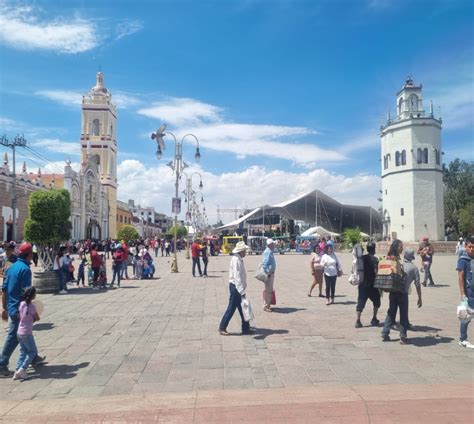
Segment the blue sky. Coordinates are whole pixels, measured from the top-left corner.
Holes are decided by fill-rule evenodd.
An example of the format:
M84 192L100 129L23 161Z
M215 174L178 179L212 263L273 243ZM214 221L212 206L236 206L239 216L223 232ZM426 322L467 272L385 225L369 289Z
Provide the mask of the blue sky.
M408 74L423 85L425 108L433 99L436 115L440 106L444 124L442 136L445 162L457 157L473 160L474 27L473 3L467 0L393 1L378 0L286 1L259 0L167 1L122 0L40 1L0 1L0 131L10 137L23 132L31 145L49 159L49 163L25 155L30 169L45 168L58 173L68 155L78 167L81 96L95 84L95 73L100 69L119 109L118 133L119 155L119 198L133 198L169 214L173 178L167 164L174 148L169 140L164 158L158 163L150 134L164 121L179 137L191 131L201 142L202 161L190 169L202 173L209 221L215 221L217 203L222 209L276 203L317 188L345 203L377 205L380 176L378 127L385 121L388 108L395 113L395 96ZM183 153L192 165L193 149L190 137Z

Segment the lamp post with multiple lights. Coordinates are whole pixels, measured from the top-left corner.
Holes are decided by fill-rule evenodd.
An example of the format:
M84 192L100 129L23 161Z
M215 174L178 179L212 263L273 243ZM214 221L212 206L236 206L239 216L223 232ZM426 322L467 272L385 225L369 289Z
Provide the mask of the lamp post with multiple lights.
M197 138L194 134L185 134L179 142L173 133L166 130L166 126L164 123L156 132L151 134L151 139L156 140L157 146L156 156L159 161L161 159L163 151L165 148L164 137L169 134L173 138L175 145L175 151L174 160L169 162L168 165L172 170L175 175L175 196L172 200L172 211L174 214L174 253L171 268L171 272L178 273L177 247L177 237L178 215L181 211L181 199L179 196L179 182L184 169L189 166L183 161L182 152L182 148L183 142L186 137L190 137L194 138L197 144L195 155L194 155L196 162L199 162L201 155L199 149L199 142Z

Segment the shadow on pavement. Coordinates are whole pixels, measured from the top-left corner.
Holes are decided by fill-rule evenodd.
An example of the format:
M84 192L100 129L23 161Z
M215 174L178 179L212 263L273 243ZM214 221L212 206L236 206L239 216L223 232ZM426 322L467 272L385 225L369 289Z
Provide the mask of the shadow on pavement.
M290 332L287 330L277 330L261 328L254 328L255 334L253 338L257 340L264 340L267 336L277 334L287 334Z
M304 311L308 309L304 308L300 308L286 307L281 308L277 307L273 307L273 312L277 313L281 313L286 314L292 313L300 311Z
M55 327L53 323L40 323L34 325L33 328L36 331L41 331L50 330Z
M442 329L434 327L428 326L418 325L414 325L410 328L409 329L410 331L419 332L435 333L442 330Z
M424 287L424 289L440 288L445 287L451 287L451 285L447 284L436 284L434 285L429 285Z
M353 305L358 303L355 301L345 301L341 302L337 301L333 303L336 305Z
M35 372L30 376L34 378L45 379L52 379L50 378L59 379L69 379L75 377L78 370L87 367L91 362L83 362L76 365L45 365L35 370Z
M121 291L123 289L130 289L139 288L139 286L125 285L121 285L120 287Z
M440 337L427 336L423 337L411 337L409 338L413 345L418 347L433 346L442 343L451 343L454 339L455 338L447 337Z

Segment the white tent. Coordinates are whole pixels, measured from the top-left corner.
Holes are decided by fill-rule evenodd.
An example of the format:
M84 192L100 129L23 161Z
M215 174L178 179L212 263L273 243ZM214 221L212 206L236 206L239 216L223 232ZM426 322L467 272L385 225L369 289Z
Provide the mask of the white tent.
M328 237L326 236L336 237L340 235L340 234L327 230L324 228L320 226L315 226L317 227L312 227L308 229L301 234L303 236L318 235L321 237Z

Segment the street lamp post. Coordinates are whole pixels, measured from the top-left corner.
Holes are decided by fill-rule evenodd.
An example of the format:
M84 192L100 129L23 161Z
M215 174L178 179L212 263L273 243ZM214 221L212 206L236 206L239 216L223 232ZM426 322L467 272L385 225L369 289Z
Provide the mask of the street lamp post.
M182 145L185 138L189 136L193 137L196 141L197 145L195 155L196 163L200 160L199 142L197 138L194 134L187 134L182 137L180 142L172 132L166 131L166 125L162 124L156 132L151 134L151 138L157 142L157 150L156 155L158 160L160 160L162 156L162 150L165 150L164 136L168 134L173 137L175 145L175 151L174 160L169 162L168 164L176 176L175 183L175 196L172 202L172 210L174 214L174 253L171 268L171 272L178 273L177 247L177 237L178 215L181 210L181 200L179 197L179 181L184 170L188 165L183 161L182 154Z
M199 188L201 191L203 187L202 179L202 175L197 171L188 176L189 175L185 172L182 173L186 176L187 185L186 183L186 189L183 193L185 194L185 200L187 204L186 220L188 228L188 230L191 223L191 215L190 208L191 198L195 193L192 189L192 178L194 175L198 175L200 179ZM189 230L188 233L188 240L186 252L186 259L190 259L190 243Z

